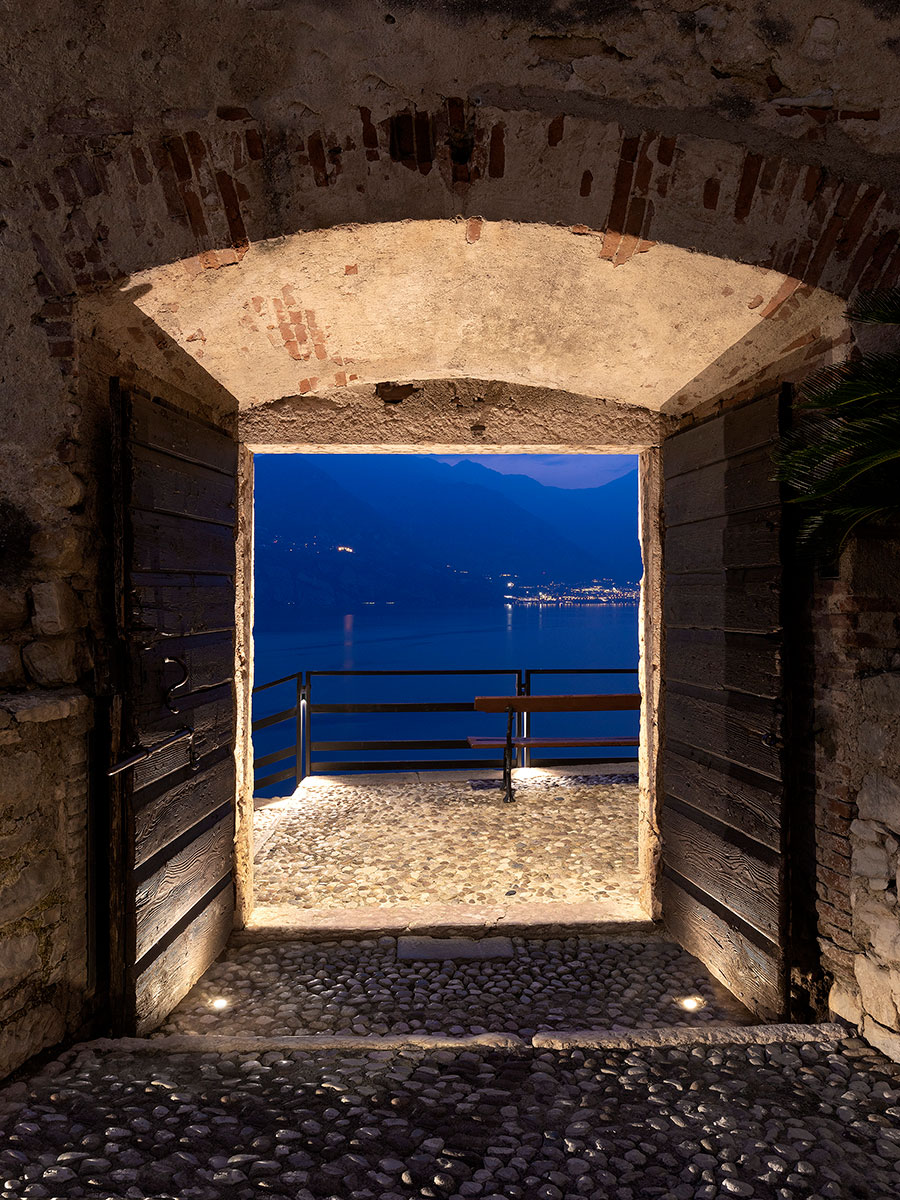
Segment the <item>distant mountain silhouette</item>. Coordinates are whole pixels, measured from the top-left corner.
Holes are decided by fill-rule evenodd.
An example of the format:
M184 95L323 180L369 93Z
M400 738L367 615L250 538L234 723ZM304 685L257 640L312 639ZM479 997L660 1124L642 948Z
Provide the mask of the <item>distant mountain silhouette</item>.
M525 476L504 476L476 464L446 465L424 456L388 455L275 455L257 457L255 490L256 620L259 629L289 628L306 615L352 611L367 603L415 607L476 607L498 603L506 587L505 574L525 583L553 582L575 584L603 577L626 583L638 579L641 570L637 536L636 471L601 488L569 490L545 486Z

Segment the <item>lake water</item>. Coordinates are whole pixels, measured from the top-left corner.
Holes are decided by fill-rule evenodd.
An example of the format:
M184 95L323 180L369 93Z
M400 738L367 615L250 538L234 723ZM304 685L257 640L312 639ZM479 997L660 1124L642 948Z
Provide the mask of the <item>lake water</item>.
M311 682L312 704L423 701L469 702L477 695L510 694L515 690L515 670L553 670L532 680L532 693L621 692L637 690L637 675L566 675L565 671L583 668L636 668L638 656L637 605L498 607L488 609L415 611L367 608L296 631L256 631L255 636L255 685L298 671L460 670L474 668L498 672L492 676L363 677L315 676ZM473 734L504 732L506 718L474 713L315 714L311 727L314 741L461 739ZM551 736L637 736L637 712L580 714L533 714L530 733ZM476 752L454 749L404 751L323 751L313 757L323 760L437 759L471 761ZM285 709L294 703L291 684L263 691L254 701L254 719ZM293 740L290 722L259 731L254 738L256 756L274 752ZM573 753L572 757L634 757L632 749ZM263 794L283 794L286 784L275 785ZM263 768L264 775L291 764L285 763Z

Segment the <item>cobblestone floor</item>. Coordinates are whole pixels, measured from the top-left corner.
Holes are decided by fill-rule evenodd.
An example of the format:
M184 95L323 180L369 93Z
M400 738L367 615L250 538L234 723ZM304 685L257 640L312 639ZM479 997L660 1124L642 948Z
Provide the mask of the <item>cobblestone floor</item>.
M274 1200L389 1200L479 1197L516 1200L734 1200L894 1200L900 1191L899 1068L858 1042L789 1044L555 1051L479 1049L338 1054L330 1052L185 1053L76 1052L0 1093L0 1197L212 1200L266 1196Z
M648 1028L658 1025L701 1025L720 1022L751 1023L752 1017L708 972L700 962L673 943L613 941L587 937L553 939L513 937L513 959L397 962L397 938L384 937L374 940L236 946L210 968L161 1029L161 1033L284 1034L333 1033L380 1034L426 1031L456 1035L506 1031L528 1038L536 1031L595 1028ZM680 1005L685 998L699 1006L691 1011ZM213 1009L214 1000L227 1001L227 1008Z
M497 787L474 787L466 780L423 782L400 777L364 781L312 779L290 798L265 807L257 815L256 904L290 906L300 909L348 908L445 903L518 905L539 902L636 901L639 888L637 864L637 787L633 784L582 781L587 777L563 777L518 782L516 803L508 806Z

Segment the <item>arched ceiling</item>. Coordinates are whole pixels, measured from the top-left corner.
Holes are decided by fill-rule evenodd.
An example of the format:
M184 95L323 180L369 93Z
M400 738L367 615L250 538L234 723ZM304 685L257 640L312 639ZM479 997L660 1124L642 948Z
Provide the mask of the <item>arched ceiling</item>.
M588 228L487 221L474 217L336 227L253 244L240 262L223 270L199 271L179 262L137 274L123 285L83 301L87 322L106 342L152 358L176 350L191 357L247 409L288 396L315 395L385 380L482 378L560 389L656 411L680 413L758 378L770 366L827 353L844 328L842 299L773 270L664 244L645 243L624 262L615 261L615 246Z

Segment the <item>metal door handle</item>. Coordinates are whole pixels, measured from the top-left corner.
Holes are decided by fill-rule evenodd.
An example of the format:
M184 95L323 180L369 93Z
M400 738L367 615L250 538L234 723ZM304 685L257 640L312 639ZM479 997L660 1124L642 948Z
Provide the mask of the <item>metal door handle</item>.
M189 677L189 670L183 658L177 657L165 657L164 664L173 664L179 666L183 672L182 678L173 685L168 688L165 697L165 703L170 712L175 715L179 714L180 709L173 704L173 697L175 692L187 685Z

